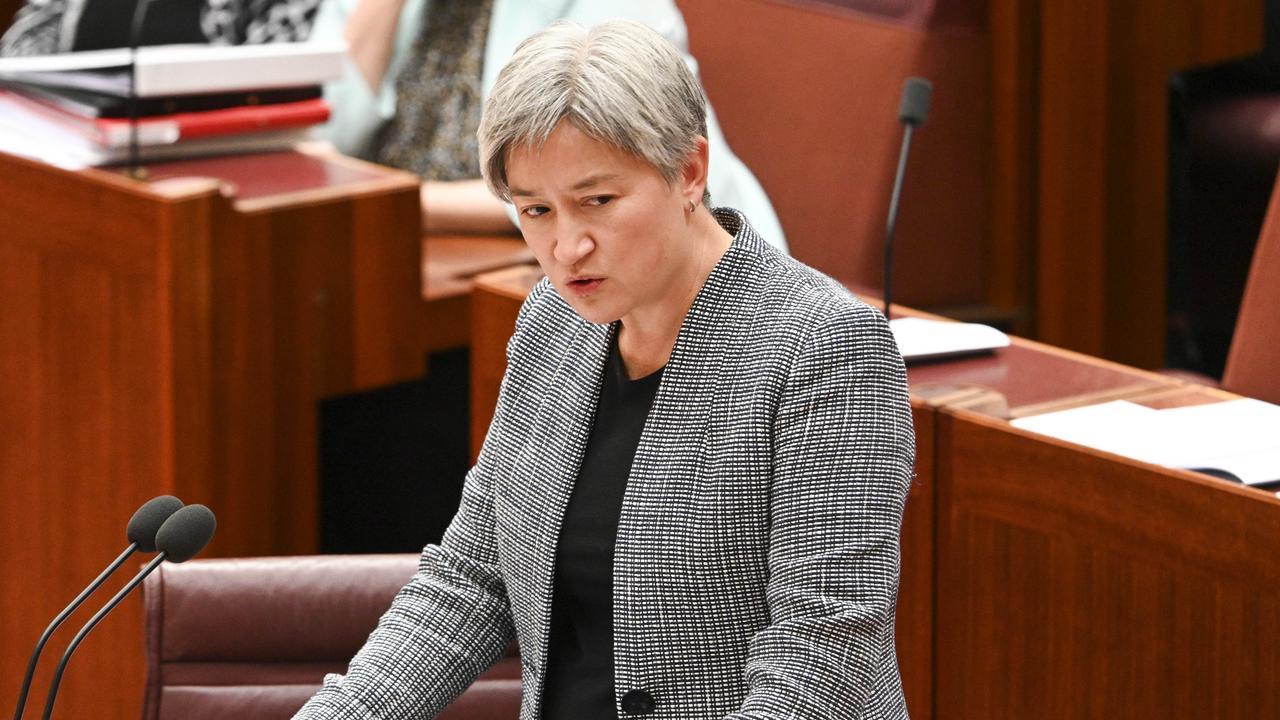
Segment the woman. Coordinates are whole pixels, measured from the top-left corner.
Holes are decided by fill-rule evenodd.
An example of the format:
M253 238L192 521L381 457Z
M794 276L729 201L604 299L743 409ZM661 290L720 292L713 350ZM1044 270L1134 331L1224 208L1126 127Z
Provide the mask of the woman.
M502 71L484 110L478 137L484 177L496 195L514 202L524 234L547 275L521 307L494 420L443 543L425 548L419 568L343 676L331 676L298 718L432 717L498 658L513 638L522 649L522 719L595 718L650 714L659 718L905 718L893 640L900 522L913 459L913 438L902 363L883 317L828 278L768 247L738 211L706 207L708 157L703 93L676 50L643 25L619 21L591 29L560 23L528 39Z
M410 171L424 178L422 193L424 227L431 232L509 232L513 221L476 174L478 162L475 135L483 99L488 96L499 71L523 39L559 19L590 25L608 18L624 17L648 24L682 50L687 36L681 13L672 0L346 0L325 0L315 23L312 39L346 39L350 58L343 78L325 87L334 115L319 131L343 153ZM713 163L711 186L720 199L746 211L771 244L786 249L785 239L768 198L748 168L731 152L712 115L707 123Z

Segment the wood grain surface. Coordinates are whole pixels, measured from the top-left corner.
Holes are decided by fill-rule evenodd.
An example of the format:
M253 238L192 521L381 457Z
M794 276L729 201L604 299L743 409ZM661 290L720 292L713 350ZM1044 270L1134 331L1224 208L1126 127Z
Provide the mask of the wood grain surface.
M125 546L124 526L135 508L153 495L168 493L210 506L219 516L219 530L206 556L310 553L316 548L316 404L320 398L421 376L425 349L416 178L367 166L381 182L326 187L314 195L292 193L287 203L260 196L247 211L215 183L197 182L154 189L105 170L70 172L0 155L0 308L0 487L7 501L0 505L0 610L6 619L0 632L0 698L15 699L28 654L45 624ZM106 619L78 652L65 680L57 712L62 717L134 718L139 715L143 679L141 605L132 597ZM95 608L92 600L45 651L51 668L66 641ZM241 172L272 172L270 156L244 157ZM141 558L99 592L98 604L138 567ZM36 713L42 701L43 680L37 683Z

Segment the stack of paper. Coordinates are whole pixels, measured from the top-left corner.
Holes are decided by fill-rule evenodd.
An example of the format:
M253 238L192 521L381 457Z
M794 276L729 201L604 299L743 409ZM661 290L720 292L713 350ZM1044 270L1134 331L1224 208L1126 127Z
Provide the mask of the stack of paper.
M308 138L310 127L329 118L329 108L321 97L320 84L341 74L342 43L300 43L244 46L165 46L140 48L135 69L128 48L34 57L0 58L0 150L72 168L129 161L135 139L142 161L212 154L284 149Z
M1011 340L1005 333L986 325L907 317L891 320L890 325L900 352L906 361L930 360L989 352L1008 346Z
M1156 410L1125 401L1116 401L1013 420L1011 424L1016 427L1101 450L1168 467L1195 470L1253 485L1280 482L1280 407L1250 398L1230 401L1161 410Z
M169 45L138 48L136 59L136 84L131 92L140 98L310 86L341 76L345 46L339 42L308 42L228 46L196 45ZM116 96L129 96L132 55L131 49L121 48L39 56L0 58L0 80L52 87L76 88Z

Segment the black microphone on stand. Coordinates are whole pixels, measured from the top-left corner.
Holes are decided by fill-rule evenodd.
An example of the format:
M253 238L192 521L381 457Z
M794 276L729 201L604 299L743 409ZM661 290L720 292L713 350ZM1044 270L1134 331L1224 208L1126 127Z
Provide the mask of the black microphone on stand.
M177 563L185 562L201 551L208 543L216 528L216 520L211 510L203 505L196 504L183 507L172 514L160 527L155 536L155 545L159 554L150 562L97 612L80 630L68 646L55 670L42 716L43 720L50 720L63 674L72 655L90 631L156 568L166 560Z
M886 226L884 250L884 316L889 319L892 290L892 264L893 240L900 197L913 131L917 127L923 124L927 118L931 99L932 85L926 78L912 77L905 80L900 103L899 120L904 126L904 132Z
M184 505L177 497L165 495L154 498L143 504L132 516L127 526L126 537L131 543L117 558L64 609L54 619L40 637L30 657L21 688L14 719L21 720L37 663L42 651L53 633L86 599L136 551L155 552L157 532L168 519Z
M130 125L129 150L129 175L135 179L144 180L147 172L141 167L138 134L137 87L137 59L140 40L147 9L153 0L137 0L132 20L130 38L130 61L129 117Z

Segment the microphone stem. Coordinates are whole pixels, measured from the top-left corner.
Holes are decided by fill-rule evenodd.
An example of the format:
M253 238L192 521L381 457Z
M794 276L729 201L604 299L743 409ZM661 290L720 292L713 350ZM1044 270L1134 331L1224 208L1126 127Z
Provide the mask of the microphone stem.
M899 203L914 127L913 123L907 122L904 127L904 134L890 204L886 227L884 251L884 316L889 320L892 294L892 270L893 242Z
M43 713L42 720L50 720L60 683L64 672L71 656L90 631L138 585L165 560L166 554L160 551L155 558L151 561L95 614L76 635L66 649L55 671L50 687Z
M130 175L135 179L145 179L145 174L140 164L139 131L138 125L139 119L137 104L137 64L139 48L146 13L151 0L137 0L132 18L130 36L130 78L128 103L129 113L129 153Z
M26 702L38 660L45 646L53 633L67 618L73 612L125 562L138 548L137 543L132 543L88 586L53 620L40 637L31 656L22 684L15 713L14 720L22 720Z

